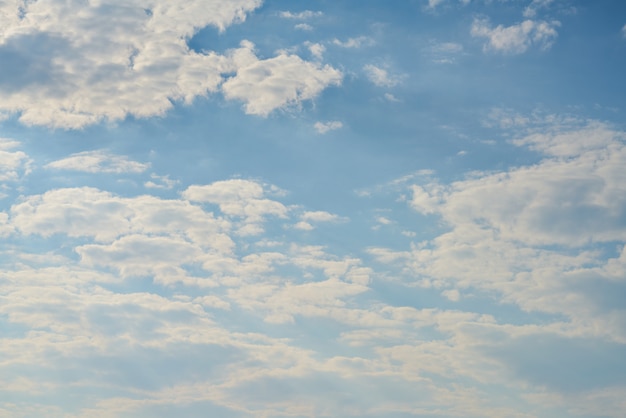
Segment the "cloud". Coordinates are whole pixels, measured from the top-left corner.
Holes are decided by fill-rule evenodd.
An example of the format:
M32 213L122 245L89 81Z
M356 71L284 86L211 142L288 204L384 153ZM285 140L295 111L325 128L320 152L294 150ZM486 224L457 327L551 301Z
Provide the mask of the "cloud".
M308 46L309 50L314 57L319 60L321 60L326 49L322 44L316 43L309 43Z
M621 33L622 31L622 36L626 38L626 23L622 28Z
M144 183L145 188L166 189L172 189L175 185L179 183L179 181L170 179L169 175L161 176L153 173L149 176L156 181L148 181Z
M346 220L340 217L340 216L323 211L308 211L303 213L300 217L301 221L294 225L294 228L297 229L308 231L315 229L312 223L328 222L338 222Z
M451 290L474 289L499 292L502 300L516 304L525 311L535 311L564 315L571 320L574 335L594 335L616 341L626 341L626 321L616 320L624 310L609 302L610 294L625 286L619 275L626 271L624 253L621 247L626 235L626 178L621 168L626 164L626 134L599 122L588 122L580 126L552 125L512 141L517 146L526 147L539 153L543 158L535 164L512 168L503 172L472 173L465 179L446 185L435 182L412 185L411 207L424 215L435 215L441 218L444 230L436 238L418 243L406 252L377 249L372 252L381 262L394 263L402 260L418 286L446 288L444 295L454 300L458 296ZM617 254L601 256L603 245L618 245ZM590 293L590 288L605 289L595 296Z
M343 123L339 121L331 121L327 122L315 122L314 127L318 133L323 134L324 134L330 131L340 129L343 127Z
M131 114L137 117L160 115L172 107L171 100L190 102L195 97L217 91L222 78L219 73L231 70L228 58L214 53L200 54L190 51L185 41L199 29L211 25L221 30L246 18L246 14L260 6L260 0L210 1L189 1L182 7L172 7L168 1L148 2L144 0L134 0L123 4L110 0L97 3L76 3L71 11L63 1L27 2L17 14L10 3L1 5L0 14L6 16L0 41L0 56L5 64L3 77L1 111L19 114L22 123L67 128L77 128L104 120L119 120Z
M530 5L529 5L524 9L523 16L527 18L531 18L535 17L540 9L546 8L555 1L553 0L533 0Z
M148 169L151 164L131 161L127 157L113 154L105 150L97 150L93 151L87 151L73 154L68 157L49 163L44 167L54 169L80 171L94 173L140 173Z
M310 25L305 23L301 23L294 25L294 28L300 30L307 31L311 31L313 30L313 26Z
M486 38L488 42L483 46L484 51L492 51L510 54L520 54L526 51L531 45L535 45L544 50L549 49L558 35L556 29L561 24L557 21L548 22L542 21L526 20L516 25L505 27L501 24L493 29L487 19L475 19L470 32L473 37Z
M339 85L342 73L330 67L309 63L294 55L283 54L268 60L259 60L251 51L251 43L244 43L242 48L222 55L214 52L198 53L190 50L186 42L198 29L211 25L222 31L232 24L244 21L248 13L260 6L261 0L218 0L185 2L184 7L173 7L166 1L149 2L136 0L123 4L109 0L98 3L81 3L70 13L61 1L26 3L21 9L21 19L10 4L0 5L0 14L6 17L0 37L0 59L7 64L0 69L0 91L3 95L0 111L3 115L18 114L21 123L62 128L79 128L105 120L116 121L131 115L141 118L164 114L176 102L191 103L195 98L223 91L225 98L245 101L247 113L265 115L282 106L295 105L312 98L329 85ZM245 92L252 84L255 88L250 95ZM224 74L238 73L225 81Z
M340 85L342 78L342 73L328 65L322 66L317 63L308 62L295 55L281 53L276 57L265 60L258 60L252 51L253 45L245 41L240 49L233 54L234 61L238 69L236 75L226 80L222 86L222 91L225 97L230 100L239 100L244 102L244 109L247 114L266 116L275 109L287 106L298 106L305 100L313 99L328 86Z
M222 213L228 216L241 219L243 223L238 232L243 235L256 235L264 231L260 225L268 215L286 219L289 209L280 202L266 198L266 188L260 183L248 180L235 179L233 180L220 181L204 186L190 186L181 195L186 199L193 202L204 202L218 205Z
M355 38L350 38L345 41L341 41L335 38L332 42L335 45L345 48L359 48L365 46L373 45L374 41L370 37L364 36L360 36Z
M30 172L32 161L24 151L14 150L21 144L17 141L6 138L0 138L0 182L14 182Z
M304 11L295 13L288 11L283 11L279 13L279 16L283 18L300 20L309 19L314 17L318 17L323 16L323 12L319 11L314 11L306 10Z
M396 85L400 82L400 77L389 74L389 73L386 69L378 67L374 65L369 64L364 66L364 70L368 79L377 86L382 87L392 87Z

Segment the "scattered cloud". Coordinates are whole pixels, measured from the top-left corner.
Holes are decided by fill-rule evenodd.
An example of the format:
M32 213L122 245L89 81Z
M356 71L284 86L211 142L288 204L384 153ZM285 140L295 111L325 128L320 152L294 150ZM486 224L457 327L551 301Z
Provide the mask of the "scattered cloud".
M74 154L60 160L53 161L45 166L47 168L62 170L80 171L94 173L142 173L150 167L150 163L142 163L130 160L127 157L113 154L105 150L95 150L93 151L87 151Z
M6 138L0 138L0 182L5 182L10 181L14 182L18 180L22 177L30 173L31 169L32 161L25 152L15 149L20 146L20 142Z
M342 80L342 73L328 65L322 66L317 63L308 62L295 55L290 55L282 53L272 59L260 60L253 53L253 44L244 41L241 48L232 55L238 69L236 75L226 80L222 86L222 91L225 97L230 100L239 100L245 102L244 109L247 114L266 116L273 110L287 106L298 106L305 100L313 99L328 86L339 85Z
M317 60L321 60L326 49L324 45L317 43L308 43L308 48L311 53Z
M345 41L341 41L335 38L332 42L335 45L345 48L360 48L364 46L369 46L374 44L374 40L372 38L365 36L360 36L355 38L349 38Z
M483 46L484 51L492 51L510 54L520 54L526 51L531 45L535 45L542 49L549 49L558 35L556 28L560 26L560 22L554 21L550 22L542 21L526 20L516 25L505 27L502 25L493 28L487 19L475 19L470 32L473 37L486 38L488 42Z
M364 66L364 70L368 79L377 86L382 87L392 87L396 85L401 81L401 77L394 75L390 74L388 70L371 64L369 64Z
M534 18L539 10L549 7L555 0L532 0L531 4L526 7L523 12L523 16L527 18Z
M311 31L313 30L313 26L310 25L305 23L299 23L294 26L295 29L306 31Z
M198 29L211 25L222 31L232 24L244 21L248 13L260 6L261 0L207 1L187 1L184 7L173 7L166 1L147 2L136 0L123 4L110 0L97 3L77 3L71 13L59 2L27 2L16 12L13 4L0 5L0 15L5 16L0 42L0 59L6 63L0 77L0 90L3 96L0 112L17 113L21 122L28 125L42 125L61 128L80 128L103 120L118 121L129 115L137 117L161 115L172 107L172 101L190 102L196 97L217 91L222 80L221 73L234 70L229 58L215 53L194 53L185 43ZM9 71L18 67L21 71Z
M315 122L314 127L318 133L323 134L324 134L330 131L340 129L343 127L343 123L339 121L331 121L327 122Z
M280 17L288 19L294 19L301 20L308 19L316 17L320 17L323 16L323 12L317 11L306 10L301 12L297 12L283 11L279 13Z
M389 93L385 93L384 96L385 99L390 102L395 103L399 103L402 101L393 95L394 94Z
M144 183L144 187L148 188L159 189L172 189L175 185L179 183L179 181L170 179L169 175L161 176L153 173L149 176L153 179Z

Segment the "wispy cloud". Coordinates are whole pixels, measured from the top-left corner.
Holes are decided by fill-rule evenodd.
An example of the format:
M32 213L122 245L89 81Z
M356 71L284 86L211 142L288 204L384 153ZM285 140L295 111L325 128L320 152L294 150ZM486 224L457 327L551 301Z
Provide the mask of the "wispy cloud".
M130 160L129 157L113 154L105 150L96 150L94 151L87 151L74 154L62 159L51 162L44 167L48 168L62 170L80 171L94 173L142 173L150 167L150 163L142 163Z
M340 129L343 127L343 123L339 121L331 121L327 122L315 122L314 127L318 133L323 134L324 134L330 131Z
M543 49L549 49L555 40L558 34L556 28L560 26L560 23L556 21L549 22L543 21L526 20L518 24L506 27L502 25L492 27L487 19L475 19L470 32L473 37L486 38L487 42L484 46L484 51L492 51L510 54L520 54L526 51L531 45L535 45Z
M303 20L323 16L323 12L317 11L306 10L301 12L281 11L279 14L280 17L288 19L292 19Z
M377 66L370 64L364 65L364 70L368 79L377 86L382 87L392 87L400 83L402 77L400 76L391 74L387 69Z

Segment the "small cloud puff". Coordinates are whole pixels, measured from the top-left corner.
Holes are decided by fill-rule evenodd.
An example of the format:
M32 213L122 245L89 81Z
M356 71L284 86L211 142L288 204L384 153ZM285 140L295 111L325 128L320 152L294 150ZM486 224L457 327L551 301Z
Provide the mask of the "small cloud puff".
M343 123L339 121L330 121L328 122L316 122L314 126L318 133L323 134L324 134L330 131L339 129L343 127Z
M377 86L382 87L392 87L396 85L400 82L400 76L391 75L386 69L369 64L364 66L364 70L368 79Z
M145 188L164 189L172 189L180 181L176 180L171 180L168 175L160 176L154 173L150 176L154 181L148 181L144 183Z
M524 52L532 45L536 45L545 50L550 48L558 34L556 29L561 23L557 21L548 22L540 21L526 20L516 25L505 27L501 24L493 29L487 19L475 19L470 32L473 37L486 38L487 42L482 49L485 51L493 51L508 54L520 54Z
M335 214L330 213L325 211L307 211L300 216L300 221L293 226L292 228L306 231L310 231L316 228L311 223L330 222L339 222L345 220L345 219Z
M371 45L375 42L371 38L364 36L354 38L350 38L345 41L341 41L336 38L332 41L333 44L344 48L359 48L365 46Z
M87 151L73 154L68 157L49 163L44 167L53 169L79 171L93 173L140 173L146 170L150 165L149 163L142 163L130 160L125 156L116 155L103 150L96 150L92 151Z
M302 20L311 18L323 16L323 12L319 11L314 11L306 10L301 12L295 13L288 11L283 11L279 13L279 16L283 18L290 19Z
M305 23L299 23L301 24L297 24L293 27L296 29L306 31L312 31L313 29L314 28L310 25Z

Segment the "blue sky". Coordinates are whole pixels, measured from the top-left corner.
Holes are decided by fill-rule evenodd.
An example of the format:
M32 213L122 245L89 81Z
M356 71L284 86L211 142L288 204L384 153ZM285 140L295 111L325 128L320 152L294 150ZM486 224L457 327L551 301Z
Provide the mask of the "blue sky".
M357 1L189 0L75 1L0 1L0 417L545 417L623 417L626 413L626 87L626 7L621 1L531 0L455 0Z

